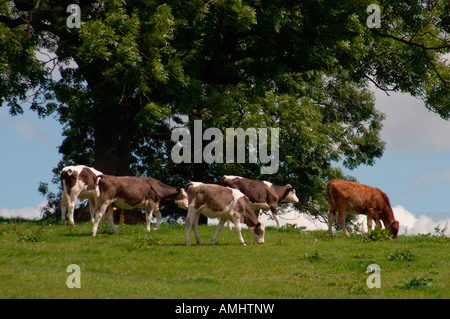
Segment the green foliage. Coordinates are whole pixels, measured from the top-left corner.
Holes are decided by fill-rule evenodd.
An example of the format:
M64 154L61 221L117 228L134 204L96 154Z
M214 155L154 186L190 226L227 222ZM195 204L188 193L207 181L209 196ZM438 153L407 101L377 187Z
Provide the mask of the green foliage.
M306 260L310 262L317 262L321 260L321 257L318 251L316 249L313 254L304 253L303 256L304 260Z
M301 233L305 231L306 230L306 226L298 226L295 224L290 224L288 223L282 226L277 230L280 232L296 232Z
M290 183L296 188L300 201L295 207L300 212L311 214L322 220L328 207L325 185L331 178L350 179L332 164L338 161L350 169L363 165L371 165L383 155L384 144L380 136L384 115L375 109L373 93L368 90L369 82L386 91L405 92L424 100L426 107L446 119L450 117L450 67L440 58L449 52L449 8L446 1L438 1L423 5L423 1L378 1L382 11L381 29L369 29L366 24L368 0L342 1L257 1L253 0L189 1L81 1L81 28L69 29L66 25L68 0L39 1L35 9L12 5L12 0L0 3L0 106L6 105L13 115L23 113L24 101L32 99L30 108L42 116L55 115L64 127L64 140L59 150L63 158L56 171L66 164L86 164L110 174L152 176L174 186L182 186L190 180L216 182L222 174L244 175L251 178L269 179L276 184ZM234 163L173 163L170 157L172 128L184 125L191 129L195 119L202 119L204 127L228 128L275 127L280 129L280 168L276 175L262 176L259 169L262 164ZM167 212L176 218L180 212L170 208ZM57 213L54 204L47 212ZM59 68L61 77L51 72Z
M391 261L396 261L394 260L401 261L414 261L415 257L409 250L405 250L407 251L397 251L394 253L392 253L386 257L386 260Z
M374 242L387 240L391 240L392 236L387 229L383 229L378 227L373 228L375 229L371 229L367 232L361 235L364 242Z
M41 235L42 231L43 231L46 224L46 222L42 222L41 225L36 228L32 230L25 231L24 229L24 225L19 219L19 223L15 220L10 220L10 223L14 231L18 238L18 242L34 243L39 242Z
M163 243L159 240L155 238L156 237L151 234L147 234L143 235L138 235L138 236L135 241L131 250L141 251L142 250L147 250L156 245L162 245Z
M397 241L381 241L371 245L338 233L333 240L318 240L319 231L304 231L300 236L295 232L280 232L273 228L267 227L263 246L255 244L249 230L243 229L242 234L248 245L244 247L240 245L235 231L222 230L215 245L184 245L184 224L168 225L163 223L158 231L145 234L145 225L124 225L119 234L112 234L109 226L100 230L95 238L91 236L92 224L80 222L74 227L48 224L40 234L39 241L30 244L18 241L18 236L8 221L0 221L0 239L2 261L0 265L2 280L0 298L82 298L93 299L136 298L203 299L213 295L220 299L236 298L241 299L275 298L279 299L316 298L380 298L385 299L409 298L450 298L450 288L448 284L450 251L445 243L439 243L430 237L400 235ZM68 276L67 267L70 263L80 265L82 289L69 289L65 284ZM381 269L381 288L369 289L366 285L368 264L377 263ZM396 251L406 252L405 247L415 254L414 264L409 268L403 261L395 262L385 260L387 252ZM199 225L199 232L204 242L208 242L215 232L215 227ZM24 233L30 234L42 226L40 222L23 221L20 225ZM281 237L284 244L278 244ZM431 282L433 288L427 288ZM258 269L252 272L248 269Z
M424 277L416 277L407 282L401 286L396 286L397 288L409 290L414 289L422 289L420 288L427 289L433 289L434 287L433 282L432 284L433 279Z
M356 286L350 285L348 289L349 294L356 295L365 295L369 293L369 289L366 287L359 285L361 286Z
M440 225L438 225L434 228L435 232L434 236L430 233L424 234L419 234L419 236L432 238L437 242L442 243L446 243L450 241L450 236L449 238L446 234L448 227L448 223L447 223L442 227L442 229Z

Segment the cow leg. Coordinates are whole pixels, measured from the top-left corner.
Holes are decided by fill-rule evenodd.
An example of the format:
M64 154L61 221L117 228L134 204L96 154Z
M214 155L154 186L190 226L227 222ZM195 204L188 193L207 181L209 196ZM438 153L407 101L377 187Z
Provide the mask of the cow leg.
M196 239L197 244L203 245L202 244L198 230L198 226L200 214L198 213L197 213L194 218L192 225Z
M241 225L239 219L233 217L233 221L237 232L238 233L238 237L241 244L241 245L246 246L246 244L242 235L241 230Z
M232 230L232 225L230 221L226 221L227 227L229 230Z
M74 210L78 195L70 194L73 196L70 196L68 204L68 212L69 224L72 226L74 226L75 222L74 221Z
M372 229L373 223L374 222L372 222L375 215L374 214L374 210L371 208L369 208L367 212L367 221L368 231Z
M343 230L344 234L347 238L350 237L348 230L347 230L345 222L346 210L345 208L341 208L343 209L339 209L338 220Z
M104 214L110 204L110 201L107 201L100 205L99 209L98 210L96 209L95 217L94 222L92 233L93 236L97 236L96 235L98 228L98 226Z
M68 196L63 189L63 192L61 200L61 224L64 225L65 223L66 217L66 213L68 209Z
M381 220L378 218L376 218L376 226L380 228L381 230L382 227Z
M328 216L328 232L330 237L333 237L333 233L332 229L334 220L335 218L336 213L336 209L330 202L330 210Z
M106 213L106 216L111 227L114 233L118 234L118 231L114 223L113 217L113 213L114 211L112 207L113 206L109 206Z
M279 215L278 217L276 207L272 207L274 208L271 208L271 210L273 217L276 222L278 230L281 227Z
M226 221L224 218L221 218L219 222L215 232L211 240L211 245L214 245L217 239L219 233L222 229ZM231 224L229 221L228 222Z
M153 214L154 208L150 206L149 205L146 209L146 231L151 231L151 221Z
M159 209L157 208L155 208L154 211L156 218L156 225L154 229L154 230L158 230L160 226L160 221L161 223L162 216Z
M188 207L188 213L185 219L185 244L186 246L190 246L190 231L193 223L198 213L196 209L192 207Z
M89 199L89 204L91 220L91 223L94 223L95 217L95 200L93 199Z

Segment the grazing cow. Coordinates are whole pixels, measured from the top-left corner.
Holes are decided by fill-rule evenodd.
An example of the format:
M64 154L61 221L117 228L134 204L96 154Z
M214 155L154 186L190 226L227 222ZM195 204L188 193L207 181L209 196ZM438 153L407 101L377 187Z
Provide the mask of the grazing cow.
M270 209L279 229L280 227L280 221L277 212L277 204L280 202L287 202L298 203L299 201L295 193L295 189L289 184L285 186L277 186L267 181L259 181L242 177L229 175L225 175L220 178L219 184L225 186L240 190L243 193L248 197L252 204L253 208L257 210L261 209L267 211Z
M386 228L395 240L398 237L399 223L395 218L387 195L379 189L354 182L349 182L341 180L331 180L327 185L327 189L330 205L330 209L328 217L329 229L329 234L332 238L332 226L336 211L339 211L338 219L346 237L350 237L345 225L345 218L346 212L353 214L363 214L367 216L368 229L372 229L372 220L375 220L377 225L381 227L380 219L382 220Z
M66 216L66 212L68 211L68 216L70 225L74 226L74 210L77 198L82 201L88 199L89 203L91 217L91 221L94 222L95 204L95 180L98 175L103 174L99 170L82 165L75 166L67 166L63 168L60 176L61 180L62 190L61 208L62 216L62 224L65 224Z
M243 193L238 190L223 186L214 184L206 184L199 182L191 182L186 185L186 189L188 201L188 212L185 221L185 241L186 245L190 245L190 230L193 226L197 243L202 244L198 232L198 222L200 213L210 218L221 218L210 244L214 245L218 235L227 219L233 222L237 231L240 243L246 245L241 233L241 222L244 222L248 227L256 242L260 244L264 244L264 233L265 231L264 224L258 221L256 212L252 209L251 202Z
M161 215L160 210L170 203L174 203L187 210L187 206L183 206L183 199L184 189L169 186L153 178L104 175L99 175L96 180L97 188L96 198L95 219L92 234L96 236L99 223L105 213L111 227L115 233L118 233L113 220L113 209L111 203L123 209L146 208L146 230L151 231L150 224L153 213L155 213L157 219L155 229L156 231L160 225Z

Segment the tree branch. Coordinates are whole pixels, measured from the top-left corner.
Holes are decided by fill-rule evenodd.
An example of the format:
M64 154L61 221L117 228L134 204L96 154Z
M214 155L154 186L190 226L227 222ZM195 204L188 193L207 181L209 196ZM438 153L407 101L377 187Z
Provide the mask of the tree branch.
M408 45L418 47L424 50L438 50L443 49L450 48L450 43L445 45L433 47L428 47L425 45L421 43L414 42L403 38L400 38L390 34L381 33L380 31L373 27L372 32L381 37L390 38Z

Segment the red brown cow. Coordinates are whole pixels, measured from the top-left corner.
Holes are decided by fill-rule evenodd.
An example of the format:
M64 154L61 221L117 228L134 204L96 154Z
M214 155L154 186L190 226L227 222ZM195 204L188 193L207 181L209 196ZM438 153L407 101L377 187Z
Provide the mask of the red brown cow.
M66 212L68 212L69 223L73 226L75 224L74 219L74 210L77 199L83 200L88 199L90 208L91 220L94 223L95 205L95 180L98 175L103 173L93 168L82 165L77 165L75 166L67 166L63 168L61 173L62 197L61 202L62 224L65 224Z
M252 209L251 202L243 193L238 190L214 184L206 184L199 182L191 182L186 185L186 189L188 201L188 212L185 221L185 241L186 245L190 245L190 230L193 226L197 243L202 244L198 232L198 222L200 213L210 218L221 218L211 241L211 245L215 244L218 235L227 220L232 221L235 225L241 245L246 245L241 233L241 227L240 223L244 222L248 227L256 242L261 244L264 243L264 233L265 231L264 224L258 221L256 212Z
M327 189L330 205L330 210L328 216L329 230L329 234L332 238L332 225L337 210L339 212L338 219L346 237L350 237L345 224L345 217L346 213L355 214L363 214L367 216L368 229L372 229L372 220L376 221L377 225L381 226L380 220L382 220L386 228L395 240L398 237L399 223L395 218L387 195L379 189L354 182L350 182L341 180L331 180L327 185Z
M259 181L238 176L226 175L221 177L219 184L240 190L243 193L248 197L252 204L253 208L257 210L261 209L267 211L270 209L279 229L280 227L280 221L277 212L277 204L280 202L287 202L298 203L299 201L295 193L295 189L289 184L285 186L277 186L267 181Z
M170 203L174 203L187 210L187 206L183 206L184 202L183 194L185 194L183 189L169 186L153 178L104 175L98 175L96 182L98 186L96 197L96 211L94 224L92 234L96 236L99 223L105 213L111 227L115 233L118 233L113 221L113 208L111 204L125 209L142 208L146 209L146 231L151 231L150 224L153 212L157 218L155 230L159 229L161 217L160 210Z

